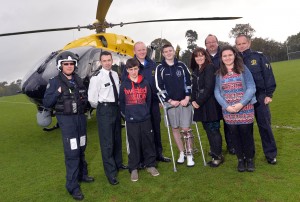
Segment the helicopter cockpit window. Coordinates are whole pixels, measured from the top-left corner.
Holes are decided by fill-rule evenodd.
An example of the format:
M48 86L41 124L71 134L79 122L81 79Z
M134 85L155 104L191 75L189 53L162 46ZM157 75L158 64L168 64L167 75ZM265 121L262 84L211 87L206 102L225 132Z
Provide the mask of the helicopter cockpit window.
M98 52L94 54L92 61L91 67L91 71L94 72L100 69L100 64L101 66L100 62L100 58L99 60L100 54L100 52Z

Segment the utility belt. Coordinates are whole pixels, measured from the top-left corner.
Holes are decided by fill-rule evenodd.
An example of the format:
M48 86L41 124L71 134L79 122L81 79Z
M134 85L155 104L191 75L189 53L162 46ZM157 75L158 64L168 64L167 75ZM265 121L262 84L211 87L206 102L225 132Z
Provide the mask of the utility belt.
M118 103L116 102L98 102L98 105L101 106L118 106Z

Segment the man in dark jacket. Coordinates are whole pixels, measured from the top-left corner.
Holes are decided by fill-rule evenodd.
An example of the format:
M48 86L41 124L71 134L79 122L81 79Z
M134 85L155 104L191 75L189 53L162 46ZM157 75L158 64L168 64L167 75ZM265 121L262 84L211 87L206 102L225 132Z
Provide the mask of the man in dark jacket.
M46 108L55 108L55 114L62 132L62 137L64 150L66 170L66 186L67 190L75 200L83 200L84 196L81 191L78 181L85 182L93 182L94 178L88 176L87 164L85 158L85 153L87 138L85 110L88 101L86 89L80 77L74 72L78 62L78 56L66 50L57 56L57 67L60 72L57 76L49 80L49 84L44 95L43 104Z
M254 105L255 109L255 115L261 138L263 150L268 163L271 164L276 164L277 149L275 139L272 131L271 124L271 116L270 112L269 105L272 101L272 97L276 87L276 84L274 76L271 65L265 56L261 53L254 51L250 49L251 41L249 37L242 34L237 37L235 43L236 43L236 47L240 53L246 66L248 67L251 72L256 85L256 93L257 103Z
M143 75L143 77L147 80L150 85L152 94L151 97L152 97L151 102L151 120L154 132L154 138L156 153L156 160L163 162L171 162L170 158L166 157L164 157L163 152L163 150L161 140L161 132L160 127L161 117L159 105L159 100L157 96L157 90L155 84L155 80L154 76L155 76L156 63L150 59L147 55L147 49L144 43L142 42L136 42L134 46L134 50L135 56L134 56L139 62L139 74ZM123 80L127 77L128 73L124 67L121 80Z

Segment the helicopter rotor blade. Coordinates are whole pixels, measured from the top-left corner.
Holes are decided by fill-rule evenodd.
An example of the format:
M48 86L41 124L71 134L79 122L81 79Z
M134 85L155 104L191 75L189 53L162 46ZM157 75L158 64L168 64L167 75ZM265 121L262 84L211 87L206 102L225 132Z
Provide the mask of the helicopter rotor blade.
M109 27L120 26L132 24L146 23L157 22L163 22L180 21L200 21L223 20L233 20L243 18L241 17L207 17L205 18L188 18L172 19L168 19L154 20L140 21L132 22L122 23L122 22L118 24L108 24Z
M88 29L92 29L96 28L92 25L82 26L77 25L79 26L73 27L56 28L50 29L33 30L28 31L16 32L6 33L0 34L0 37L4 36L19 35L35 33L47 32L60 31L64 31L68 30L77 29L79 32L81 28L82 29L86 28Z
M98 0L98 5L97 9L96 18L100 24L104 24L106 15L107 15L108 10L113 0Z

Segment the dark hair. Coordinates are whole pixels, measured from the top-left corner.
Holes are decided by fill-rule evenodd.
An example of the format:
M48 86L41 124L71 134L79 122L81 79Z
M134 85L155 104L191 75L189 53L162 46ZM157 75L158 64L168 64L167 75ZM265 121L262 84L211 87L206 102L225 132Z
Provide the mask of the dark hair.
M102 51L100 55L100 59L101 61L101 57L104 55L107 55L105 56L110 55L112 58L112 54L110 52L106 51Z
M163 54L163 50L166 48L172 47L174 50L174 46L173 48L172 44L168 43L166 45L165 43L162 47L161 51Z
M139 63L137 59L133 58L131 58L127 60L126 65L126 69L128 69L136 66L139 67Z
M207 51L203 48L201 47L197 47L193 52L191 58L191 66L190 66L192 70L193 71L194 71L199 68L199 65L196 63L195 58L200 54L204 55L205 57L205 61L203 65L201 66L200 71L200 72L204 71L205 67L209 64L212 63L211 58Z
M228 73L226 66L222 60L222 55L224 51L228 50L232 51L235 57L234 62L233 68L233 72L240 74L244 71L244 64L242 59L238 53L238 51L234 48L231 46L227 45L222 48L220 52L220 68L217 72L217 74L224 76Z

